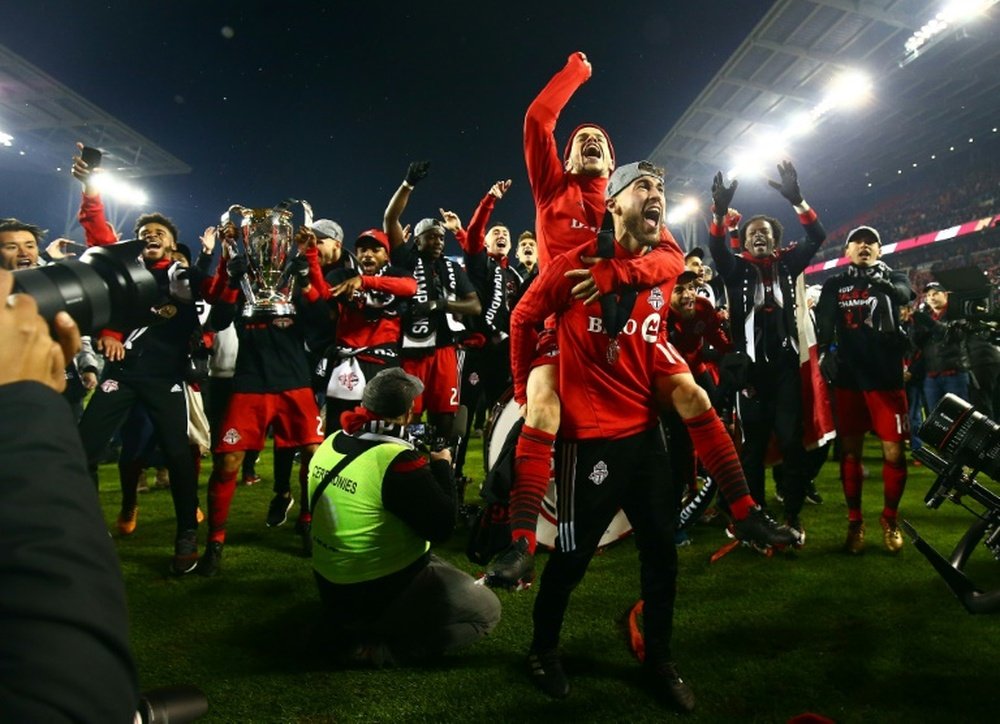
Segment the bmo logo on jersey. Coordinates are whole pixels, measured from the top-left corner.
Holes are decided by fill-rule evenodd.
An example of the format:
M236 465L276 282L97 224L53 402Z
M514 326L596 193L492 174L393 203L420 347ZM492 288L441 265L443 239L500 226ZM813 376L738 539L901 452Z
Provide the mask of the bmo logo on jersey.
M638 331L644 341L652 344L657 341L662 317L658 314L650 314L643 319L641 323L632 317L627 321L621 330L621 334L632 335ZM605 334L602 318L598 317L588 316L587 332L599 334Z

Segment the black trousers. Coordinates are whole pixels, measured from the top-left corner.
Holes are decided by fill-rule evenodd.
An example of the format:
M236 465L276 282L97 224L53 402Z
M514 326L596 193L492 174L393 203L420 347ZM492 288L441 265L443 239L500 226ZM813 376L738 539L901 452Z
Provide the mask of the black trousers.
M157 440L164 455L169 471L178 532L198 528L196 514L198 503L195 463L187 435L187 406L182 380L149 378L141 380L117 380L106 378L96 389L79 423L80 435L89 466L95 467L108 441L136 402L142 402L153 424Z
M797 357L788 355L768 363L755 363L750 378L753 394L749 396L740 393L738 400L740 420L744 438L742 461L751 495L759 505L766 505L765 486L765 461L772 434L776 439L782 456L785 497L785 513L788 518L798 516L803 506L806 486L810 480L805 450L802 443L803 427L801 380Z
M532 647L536 651L557 646L570 593L582 579L601 538L619 508L623 509L632 525L639 554L641 592L644 602L644 637L648 660L652 663L671 660L670 644L677 577L677 555L674 540L676 512L675 498L669 478L669 464L661 429L657 426L645 432L618 440L591 440L558 444L556 454L558 529L556 547L544 570L533 612L534 632Z

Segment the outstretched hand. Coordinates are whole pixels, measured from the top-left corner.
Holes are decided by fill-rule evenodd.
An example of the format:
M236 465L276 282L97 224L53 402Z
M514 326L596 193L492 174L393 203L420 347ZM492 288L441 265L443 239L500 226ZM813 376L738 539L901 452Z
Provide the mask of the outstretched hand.
M712 186L713 212L715 216L721 218L727 216L729 209L738 186L738 180L734 179L729 186L725 186L723 174L720 170L714 177Z
M802 205L803 199L798 182L796 169L790 161L786 161L777 165L777 170L780 178L780 182L769 180L768 184L775 189L794 206Z
M502 199L511 186L512 182L510 178L506 180L500 180L493 184L488 193L498 199Z
M410 163L404 180L411 186L415 186L428 175L430 166L430 161L416 161Z
M462 222L455 212L439 208L439 211L445 226L452 234L455 234L462 229Z

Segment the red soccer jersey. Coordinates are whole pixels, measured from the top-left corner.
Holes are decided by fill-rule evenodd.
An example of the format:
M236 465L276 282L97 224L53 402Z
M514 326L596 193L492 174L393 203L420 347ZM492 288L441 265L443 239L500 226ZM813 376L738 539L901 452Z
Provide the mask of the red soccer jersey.
M705 351L706 343L722 353L731 351L732 345L722 326L723 321L718 312L708 300L698 296L695 301L695 313L692 319L683 319L673 310L669 311L668 324L668 337L683 356L695 375L700 374L705 371L707 365L703 357Z
M578 267L580 255L596 256L598 242L593 238L589 243L551 260L549 269L536 280L514 310L511 325L511 351L516 400L524 402L527 377L535 351L535 335L531 332L550 314L558 314L557 325L562 412L560 435L567 439L621 438L646 430L656 422L658 412L652 398L652 382L655 375L686 372L687 368L678 352L666 341L664 321L676 277L684 270L683 255L675 243L660 245L661 250L670 249L670 272L661 284L639 291L629 318L617 337L618 359L613 362L608 358L609 337L603 329L600 303L585 305L570 298L570 291L575 281L564 276L565 271ZM615 244L616 259L631 257L620 245Z
M401 337L401 321L395 309L394 297L413 297L417 287L415 279L411 276L362 275L362 287L351 300L340 302L336 338L338 346L354 349L390 346L398 347Z

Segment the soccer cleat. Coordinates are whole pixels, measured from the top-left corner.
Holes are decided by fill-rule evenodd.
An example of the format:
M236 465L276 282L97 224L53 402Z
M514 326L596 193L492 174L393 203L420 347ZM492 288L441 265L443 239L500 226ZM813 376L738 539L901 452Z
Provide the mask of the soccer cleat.
M265 524L269 527L278 527L284 524L287 520L288 513L294 503L294 499L289 495L285 497L277 494L270 502Z
M485 575L485 581L488 586L508 589L519 590L527 587L534 580L534 555L528 551L528 540L523 536L518 538L505 550L498 555L488 569Z
M677 708L680 712L692 712L695 707L695 697L691 689L678 672L676 666L673 662L662 662L657 664L647 664L646 669L648 678L654 689L656 695Z
M243 476L243 484L246 486L252 486L262 481L262 477L255 472L253 472Z
M849 524L845 545L845 549L849 554L857 555L863 552L865 545L865 528L863 522L859 520L851 520Z
M209 541L203 554L197 563L197 574L207 577L214 577L220 573L223 554L224 543L215 541Z
M117 519L117 526L119 533L123 536L127 536L131 535L135 532L137 523L137 506L133 506L128 509L123 508L120 513Z
M785 495L784 486L782 482L776 481L775 484L775 497L778 502L784 503Z
M761 549L765 549L770 547L783 548L798 542L798 535L787 526L779 525L762 506L755 506L750 511L747 517L732 524L732 535L741 541Z
M884 544L887 550L892 553L898 553L904 546L904 540L897 524L897 518L888 518L883 515L880 519L881 526L883 530L883 538Z
M195 569L199 562L197 546L197 529L181 531L177 536L175 542L175 553L171 562L171 573L180 576L191 572Z
M556 648L539 652L529 651L528 660L531 679L540 690L549 696L558 699L566 698L570 690L569 682Z
M197 506L196 511L196 520L199 524L205 521L205 515L201 508Z
M822 497L816 488L815 481L810 481L806 486L805 502L815 505L820 505L824 502Z

